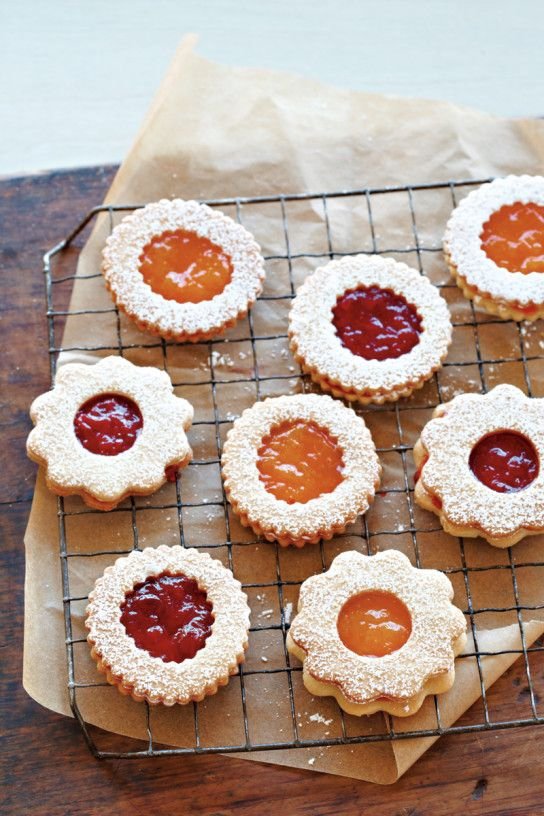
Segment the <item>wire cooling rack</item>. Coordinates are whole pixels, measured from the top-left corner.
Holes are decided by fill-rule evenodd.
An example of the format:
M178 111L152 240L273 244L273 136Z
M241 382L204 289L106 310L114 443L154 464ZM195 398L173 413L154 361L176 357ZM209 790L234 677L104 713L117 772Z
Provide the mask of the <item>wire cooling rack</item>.
M449 279L441 256L440 233L425 228L427 215L442 207L445 220L459 198L486 179L320 193L220 199L205 202L220 207L254 231L258 242L263 219L273 218L278 228L278 243L267 256L267 288L247 319L229 336L188 347L143 335L133 343L123 329L124 317L113 307L67 310L73 280L101 278L97 270L83 276L76 273L77 245L98 217L108 218L110 232L118 219L138 206L97 206L66 237L44 256L51 376L53 381L60 352L133 355L137 350L158 354L166 370L176 350L204 361L189 382L175 382L177 392L198 402L205 391L209 406L197 409L192 432L212 439L201 459L198 454L162 502L160 493L146 502L133 498L108 515L82 507L80 500L58 499L58 522L70 704L90 749L97 758L116 758L325 747L495 729L544 723L537 686L543 675L542 642L527 647L523 624L542 603L524 592L526 571L544 567L544 559L530 558L445 535L432 516L414 505L411 448L435 405L454 396L453 375L470 390L484 392L498 381L510 380L532 394L532 380L544 358L533 327L500 320L475 310ZM219 480L215 497L184 496L183 484L192 468L199 470L201 487L217 477L224 433L242 407L233 392L232 413L223 410L221 389L240 387L250 391L250 402L268 395L315 389L289 357L286 347L286 308L303 276L331 258L363 252L401 257L440 287L452 310L455 343L441 372L408 402L356 408L369 424L385 468L386 479L368 516L337 539L300 552L251 539L232 516ZM187 532L187 512L199 511L224 516L224 540L210 543L242 582L253 609L248 660L225 689L202 703L184 707L181 747L168 747L156 732L154 708L123 699L93 669L81 679L78 663L90 662L81 621L87 593L73 588L75 560L96 558L102 566L144 543L145 514L155 511L174 515L176 543L195 547ZM391 545L405 551L417 566L440 568L450 576L473 637L474 649L459 659L475 662L482 700L454 725L443 725L440 698L426 700L425 727L415 731L407 721L380 715L358 718L345 715L330 698L311 699L301 684L301 666L287 655L285 638L300 582L314 572L325 569L342 546L372 552ZM109 734L85 723L85 705L100 705L98 694L110 692L142 718L143 742ZM56 344L67 319L113 320L115 328L111 345L92 345L92 328L88 344L62 347ZM490 614L519 626L521 648L489 652L479 642ZM485 688L482 660L486 655L520 655L513 678L503 683L497 695ZM238 548L265 547L270 569L259 583L239 567ZM118 511L129 518L131 544L122 548L101 546L101 532L110 528ZM71 550L72 522L85 516L93 519L96 545L78 553ZM385 220L375 214L391 204L396 216L406 224L402 240L390 244ZM215 736L205 727L209 707L224 705L226 730ZM350 217L355 225L348 242L335 245L335 224ZM241 375L224 365L227 352L244 347ZM279 330L262 334L258 308L277 318ZM439 536L449 555L446 563L432 563L432 542ZM494 588L508 583L512 602L496 607ZM279 369L270 371L273 343L282 345ZM272 688L276 706L268 716L263 704ZM294 238L290 224L294 207L299 230ZM313 239L304 246L305 230Z

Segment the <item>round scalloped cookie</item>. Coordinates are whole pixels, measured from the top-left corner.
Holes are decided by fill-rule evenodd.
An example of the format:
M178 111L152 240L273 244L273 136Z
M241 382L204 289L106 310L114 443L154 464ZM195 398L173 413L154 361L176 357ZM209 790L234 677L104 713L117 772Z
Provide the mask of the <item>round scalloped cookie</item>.
M298 290L289 314L289 334L291 350L296 360L320 387L339 397L364 403L393 401L409 395L424 384L443 363L451 340L452 328L447 304L429 280L403 263L376 255L357 255L332 261L309 276ZM349 300L356 298L361 300L350 305Z
M142 329L165 338L191 342L203 341L222 333L242 318L261 293L265 272L259 245L245 228L217 210L194 201L163 199L136 211L124 218L107 239L103 252L102 272L109 290L116 304Z
M506 319L534 321L544 316L544 176L516 176L512 175L483 185L466 196L450 216L444 237L444 252L453 277L465 296L490 313ZM531 213L526 210L532 204ZM485 248L482 243L487 236Z

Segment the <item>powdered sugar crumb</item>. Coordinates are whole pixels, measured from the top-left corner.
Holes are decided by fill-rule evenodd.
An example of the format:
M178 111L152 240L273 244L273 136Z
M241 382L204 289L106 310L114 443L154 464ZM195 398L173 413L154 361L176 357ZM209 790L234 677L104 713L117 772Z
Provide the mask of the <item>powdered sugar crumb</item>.
M284 621L286 624L290 623L292 615L293 609L293 604L289 601L284 607L283 611L284 617Z
M320 714L318 713L314 713L316 714L313 714L308 718L310 722L316 722L321 723L328 726L329 725L333 722L333 719L327 719Z

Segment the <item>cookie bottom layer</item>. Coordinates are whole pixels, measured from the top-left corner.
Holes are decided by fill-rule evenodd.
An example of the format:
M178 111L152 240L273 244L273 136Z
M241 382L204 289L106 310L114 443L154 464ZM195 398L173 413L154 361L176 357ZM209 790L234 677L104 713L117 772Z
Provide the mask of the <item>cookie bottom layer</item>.
M528 529L523 527L508 535L501 536L492 534L482 529L476 524L469 526L458 525L450 521L436 505L431 494L426 491L419 480L415 486L414 496L418 505L424 509L432 512L438 516L441 525L446 533L456 537L467 538L481 537L491 545L498 548L507 548L516 544L525 537L543 533L544 529Z
M105 663L100 654L92 646L91 651L91 656L96 662L98 671L105 675L107 682L111 685L116 687L119 692L125 696L130 696L135 702L142 702L146 701L152 705L162 704L167 706L171 706L177 704L183 705L193 702L200 702L206 697L212 696L217 693L219 688L227 685L231 676L238 672L238 665L244 662L245 658L245 651L236 657L237 662L230 667L228 674L217 678L214 682L207 685L200 694L191 696L186 698L179 698L173 702L167 702L162 699L157 699L142 695L135 694L132 686L124 681L122 677L119 677L113 674L109 665ZM244 651L248 646L247 640L244 646Z
M225 492L230 505L244 527L252 529L255 534L262 537L271 542L276 541L283 547L293 546L300 549L307 544L316 544L322 540L330 540L336 535L343 533L348 525L355 521L362 513L354 513L345 519L342 523L325 530L320 530L314 534L304 534L296 536L285 530L263 528L258 521L249 519L248 514L240 510L240 506L232 497L231 492L225 486ZM375 498L374 494L366 497L369 506ZM379 480L374 488L379 487Z
M314 678L304 667L305 651L296 645L288 633L286 643L288 651L300 660L303 664L303 681L306 688L313 696L333 696L339 705L346 713L356 716L371 715L378 712L384 712L399 717L407 717L416 713L421 707L426 697L430 695L444 693L452 687L455 677L454 667L449 671L428 679L424 685L420 693L411 697L400 699L378 699L363 703L357 703L347 699L338 686ZM466 643L466 634L462 634L453 645L454 652L456 656L462 651Z
M360 391L346 388L339 382L332 381L313 367L308 366L305 360L298 352L295 341L291 340L290 349L296 362L300 365L304 373L308 374L311 378L321 389L330 393L334 396L352 402L356 401L362 404L383 404L387 402L395 402L402 398L410 397L413 392L422 388L440 368L448 353L443 355L439 364L430 370L418 380L405 383L389 390L376 390Z
M490 314L500 317L507 320L512 320L517 322L526 321L532 322L544 317L544 305L532 302L527 307L521 307L518 302L495 299L487 292L483 292L476 286L469 284L452 261L450 255L445 251L445 257L452 277L467 299L472 300L476 306L480 307Z
M176 342L180 342L195 343L204 342L222 335L239 321L246 317L249 310L254 304L256 299L249 302L246 307L234 317L208 331L184 332L164 331L160 330L156 325L140 319L136 314L127 310L124 305L118 302L113 291L106 280L105 285L118 309L128 317L137 327L140 330L167 340L172 340Z
M167 479L166 474L161 481L149 488L139 490L134 487L127 491L114 501L108 501L95 495L89 493L82 489L64 489L49 478L46 471L45 476L46 486L51 492L60 497L79 496L86 505L94 509L106 512L113 510L122 502L131 496L146 496L151 495L158 490L166 483ZM192 451L183 460L170 466L179 470L187 466L192 458ZM46 469L46 464L44 460L35 456L28 452L28 457Z

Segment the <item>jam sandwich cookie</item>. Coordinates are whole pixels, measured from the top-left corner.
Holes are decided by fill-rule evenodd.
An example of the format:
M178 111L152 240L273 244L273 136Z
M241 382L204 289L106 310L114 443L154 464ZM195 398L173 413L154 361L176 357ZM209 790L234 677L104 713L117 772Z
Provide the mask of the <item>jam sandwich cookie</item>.
M531 398L512 385L499 385L486 394L463 394L436 408L432 419L424 428L414 448L414 457L417 469L415 480L415 499L420 506L435 513L446 532L456 536L469 537L481 536L495 547L509 547L529 534L544 533L544 399Z
M277 540L282 546L293 545L298 547L332 537L367 510L379 483L381 469L372 439L364 421L349 408L327 396L305 394L266 399L244 411L228 433L222 456L222 472L227 497L242 523L270 541Z
M388 550L369 557L353 550L338 555L327 572L310 577L301 586L297 612L287 636L287 650L303 662L303 682L309 692L317 696L334 696L343 711L358 716L383 711L399 717L408 716L418 711L427 695L446 692L454 683L454 659L462 650L466 642L466 623L463 613L451 603L454 594L450 580L440 571L414 568L404 553Z
M230 571L206 553L178 546L168 547L163 545L156 549L148 548L118 559L98 580L90 594L85 623L92 656L108 681L122 693L136 700L169 705L198 701L217 692L219 686L224 686L242 661L248 644L249 610L246 596Z
M152 203L124 218L108 238L103 253L102 273L115 302L142 330L179 341L203 341L223 332L243 317L261 292L265 273L260 248L248 231L220 212L198 202L175 199Z
M448 307L436 288L424 277L406 265L385 257L357 255L332 261L309 276L298 290L289 314L289 334L291 351L297 361L319 386L339 397L364 403L393 401L409 395L424 384L441 365L447 354L452 330Z
M93 365L67 364L59 369L53 389L35 399L30 409L30 415L35 425L27 440L27 452L30 458L44 466L47 486L52 492L62 496L77 494L91 507L101 510L111 510L129 495L147 495L156 491L168 479L174 479L178 470L189 463L192 454L186 435L193 419L193 409L189 402L174 395L171 381L167 373L154 367L138 367L120 357L110 356Z
M444 238L444 252L452 274L465 296L490 313L507 319L532 321L544 316L544 176L509 176L483 185L462 200L449 219Z

